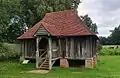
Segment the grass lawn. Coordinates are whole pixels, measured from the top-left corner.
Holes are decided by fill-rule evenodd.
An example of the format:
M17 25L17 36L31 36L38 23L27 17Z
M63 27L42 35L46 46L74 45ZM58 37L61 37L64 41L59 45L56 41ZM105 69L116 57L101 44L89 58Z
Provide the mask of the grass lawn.
M34 74L26 73L26 71L33 70L35 68L35 64L31 64L33 63L27 65L23 65L18 62L14 61L8 61L0 62L0 78L120 78L120 56L101 56L100 59L101 59L96 68L92 69L76 68L62 68L56 67L48 73L46 74Z

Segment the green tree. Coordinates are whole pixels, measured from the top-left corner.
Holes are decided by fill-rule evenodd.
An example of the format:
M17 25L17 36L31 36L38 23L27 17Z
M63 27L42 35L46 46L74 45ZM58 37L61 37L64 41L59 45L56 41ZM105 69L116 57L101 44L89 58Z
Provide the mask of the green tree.
M106 37L108 38L103 37L99 37L101 44L106 45L104 44L111 45L120 45L120 24L117 28L116 26L115 28L110 35L111 36Z
M43 18L46 13L51 12L59 11L66 10L74 8L75 10L77 8L79 3L80 3L80 0L20 0L21 4L22 11L23 17L24 20L25 18L25 24L26 22L27 26L31 27L32 26Z
M51 12L66 10L73 9L73 8L75 9L77 8L79 3L80 3L80 0L0 0L0 39L1 41L5 41L14 42L18 36L24 32L24 24L25 24L29 27L33 26L35 24L43 18L46 13Z
M84 24L90 28L90 30L96 33L98 33L97 30L97 24L92 22L91 18L87 15L86 15L82 17Z
M106 45L108 40L106 37L104 37L100 36L99 39L99 40L102 45Z
M12 35L13 37L13 35L17 37L18 36L20 36L18 34L20 34L20 32L18 32L17 35L14 34L9 35L11 34L9 33L13 33L10 31L15 31L16 32L22 28L22 22L19 21L21 21L20 16L21 16L20 7L20 1L18 0L0 0L0 40L2 41L6 41L11 39L15 40L16 38L13 39ZM14 27L15 30L13 30Z
M120 44L120 24L117 28L116 26L115 28L111 34L108 38L110 44L115 44L116 45Z

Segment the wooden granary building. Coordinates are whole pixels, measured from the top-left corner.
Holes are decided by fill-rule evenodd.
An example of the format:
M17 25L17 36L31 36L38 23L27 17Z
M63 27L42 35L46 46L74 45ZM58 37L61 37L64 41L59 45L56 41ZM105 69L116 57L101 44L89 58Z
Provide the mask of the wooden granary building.
M20 41L21 47L21 57L24 59L32 58L36 59L36 68L45 69L51 69L52 67L56 62L56 61L60 63L57 63L62 67L68 67L75 66L80 67L80 64L83 63L84 67L93 67L96 63L96 58L97 50L96 48L97 44L97 40L98 38L95 33L94 33L86 26L84 24L80 18L74 10L64 10L66 11L61 11L57 12L47 13L43 19L26 32L17 39ZM58 60L60 61L57 61Z

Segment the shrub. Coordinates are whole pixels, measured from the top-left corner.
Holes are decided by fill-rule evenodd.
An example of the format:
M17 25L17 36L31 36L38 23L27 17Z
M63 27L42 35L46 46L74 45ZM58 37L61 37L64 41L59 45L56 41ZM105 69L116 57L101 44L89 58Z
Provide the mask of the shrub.
M0 61L4 60L8 60L9 58L9 60L14 59L18 59L20 55L19 53L12 49L7 46L6 46L2 43L0 41Z
M97 44L97 48L98 54L102 49L102 45L101 44Z
M108 48L104 48L100 51L100 55L120 55L120 49L112 49Z

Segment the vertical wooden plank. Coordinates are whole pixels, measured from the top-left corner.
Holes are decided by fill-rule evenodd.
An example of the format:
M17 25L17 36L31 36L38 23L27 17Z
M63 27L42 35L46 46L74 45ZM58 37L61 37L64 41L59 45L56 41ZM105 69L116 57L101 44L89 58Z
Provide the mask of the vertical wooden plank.
M79 56L81 59L82 57L82 39L78 39L79 43L78 47L79 45L79 51L80 49L79 53L80 51Z
M24 57L23 45L23 41L20 41L21 49L21 56Z
M22 43L23 47L23 52L25 58L25 48L24 41L25 43L24 39Z
M93 42L93 57L95 53L95 39Z
M94 40L91 36L91 40L92 48L91 57L93 57L94 49Z
M24 45L25 51L25 57L27 57L27 40L25 40L24 43L25 47Z
M86 40L87 40L86 44L87 43L86 47L87 46L86 50L87 52L87 58L90 58L91 54L91 38L88 36Z
M28 39L26 44L27 46L27 56L31 57L30 56L29 48L30 50L29 45L29 41Z
M87 37L85 37L84 42L84 50L83 54L85 59L87 58L87 48L88 50L87 43Z
M63 41L62 45L63 51L63 56L65 59L66 55L66 38L64 38Z
M89 53L88 50L88 38L86 38L86 47L85 51L86 49L85 54L85 58L87 58Z
M94 55L98 54L97 53L97 42L98 41L94 40Z
M92 57L93 47L92 37L90 37L90 57Z
M68 38L68 57L70 57L70 47L71 45L70 38Z
M33 43L32 40L29 42L29 47L30 45L29 49L31 50L29 50L31 58L32 56L33 58L32 46Z
M49 70L51 70L52 66L52 41L51 37L48 38L49 50L49 54L48 52L49 56Z
M66 37L66 56L68 59L68 39Z
M89 48L90 52L89 53L89 57L91 57L92 49L92 41L90 36L89 39Z
M85 50L84 52L85 48L85 40L82 39L82 44L81 42L82 47L82 51L81 55L82 53L82 58L84 58L84 54Z
M39 68L39 37L37 37L36 40L36 68Z
M78 57L81 58L81 55L80 50L81 52L80 47L80 40L78 40L77 46L78 52L77 50L78 54Z
M74 38L74 58L78 58L79 54L78 56L78 43L79 45L77 38Z
M71 39L70 43L71 41L70 48L70 57L73 58L74 58L74 38L71 38Z
M22 58L25 59L24 47L24 41L21 41L21 48Z
M91 37L89 37L87 38L88 42L87 41L88 50L87 48L88 58L92 57L91 56L91 51L92 53L91 49L92 50L91 46L92 47L91 41Z
M60 54L59 52L60 56L61 57L62 57L62 53L61 42L60 37L58 40L59 46L59 50Z
M34 40L32 45L34 54L35 58L36 56L36 40Z

